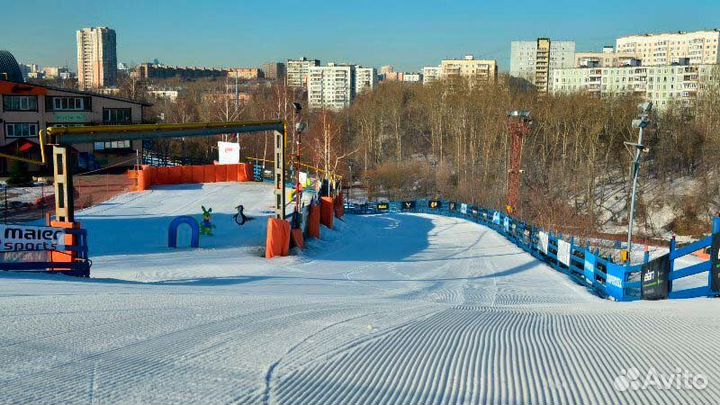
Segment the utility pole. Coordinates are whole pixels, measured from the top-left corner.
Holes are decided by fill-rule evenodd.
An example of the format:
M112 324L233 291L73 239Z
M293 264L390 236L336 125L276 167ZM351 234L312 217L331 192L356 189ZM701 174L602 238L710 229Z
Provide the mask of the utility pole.
M627 239L627 248L623 262L624 261L629 264L631 260L632 244L632 237L634 221L634 214L636 202L637 185L639 174L641 155L645 150L645 146L643 142L644 129L649 125L649 115L653 106L652 102L646 102L638 106L641 111L639 118L632 121L632 126L639 129L637 143L623 142L632 156L633 152L632 149L634 149L634 157L631 166L632 187L629 213Z
M530 126L532 122L529 111L516 110L508 113L508 128L511 138L511 146L510 167L508 171L507 194L507 203L506 210L508 214L517 214L519 207L521 180L521 174L525 171L521 170L522 154L524 139L529 133Z
M300 181L301 146L302 141L301 138L302 134L307 128L307 124L302 121L302 107L300 103L294 102L293 105L295 112L295 120L296 122L294 130L296 145L296 154L294 155L293 164L295 171L296 178L295 199L294 222L293 227L296 228L301 226L301 214L302 194L303 186Z

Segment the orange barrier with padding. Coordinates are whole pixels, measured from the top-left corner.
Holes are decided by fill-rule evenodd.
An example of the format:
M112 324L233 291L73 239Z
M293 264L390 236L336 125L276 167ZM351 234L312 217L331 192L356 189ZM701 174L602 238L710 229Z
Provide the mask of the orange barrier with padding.
M334 199L331 197L321 197L321 215L320 222L327 227L331 229L333 228L333 219L335 214L334 203Z
M209 183L231 181L249 182L253 180L253 166L250 164L233 164L227 165L184 166L156 168L151 166L142 166L141 170L128 172L128 177L136 181L136 185L132 191L142 191L150 189L154 185L184 184L193 183Z
M224 182L228 181L227 172L227 165L215 165L215 182Z
M272 258L276 256L286 256L289 254L290 234L290 223L284 220L275 218L268 218L266 248L266 258Z
M308 222L308 237L320 239L320 217L321 209L320 205L312 205L310 208L310 212Z
M343 195L344 194L340 193L336 196L334 208L335 212L335 216L338 218L342 218L344 215L344 200Z
M300 248L300 249L304 249L304 240L302 230L298 228L291 230L291 241L293 246L296 246Z
M78 252L72 251L50 251L50 258L51 262L60 263L74 263ZM80 229L80 223L76 222L67 222L51 221L50 224L51 227L67 229ZM77 246L76 236L71 234L65 234L65 246ZM65 269L54 269L55 270L63 271ZM53 268L49 270L53 271Z

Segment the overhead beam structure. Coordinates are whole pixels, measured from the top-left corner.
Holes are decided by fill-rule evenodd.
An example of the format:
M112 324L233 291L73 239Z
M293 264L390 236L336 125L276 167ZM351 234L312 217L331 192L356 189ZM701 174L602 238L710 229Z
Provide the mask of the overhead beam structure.
M52 161L54 168L56 221L67 222L74 222L74 208L71 164L68 146L93 142L150 140L208 136L232 133L255 133L267 131L275 131L274 146L276 162L274 166L275 196L275 213L277 218L285 219L285 149L287 136L286 123L280 119L273 121L225 122L217 122L182 124L157 124L123 125L76 127L60 128L51 127L40 131L40 142L43 163L47 162L44 149L45 144L53 146Z

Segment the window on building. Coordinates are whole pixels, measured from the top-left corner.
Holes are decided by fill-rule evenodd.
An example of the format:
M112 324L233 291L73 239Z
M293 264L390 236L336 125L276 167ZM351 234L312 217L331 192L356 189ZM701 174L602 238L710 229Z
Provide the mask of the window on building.
M38 111L37 102L37 96L22 96L5 95L3 98L3 107L4 111Z
M5 123L5 136L8 138L34 137L38 137L38 133L39 123L16 123Z
M132 122L131 115L131 108L103 108L103 123L108 124L129 124Z
M81 111L85 110L85 101L83 97L53 97L52 105L54 111Z
M94 151L103 151L115 149L131 149L131 141L127 140L122 141L102 142L94 142Z

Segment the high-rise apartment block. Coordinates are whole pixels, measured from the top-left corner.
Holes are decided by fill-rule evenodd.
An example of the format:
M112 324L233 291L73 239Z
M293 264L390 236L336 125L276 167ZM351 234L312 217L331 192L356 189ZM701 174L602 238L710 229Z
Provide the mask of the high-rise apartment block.
M685 32L655 34L635 35L618 38L615 43L617 52L633 54L642 61L642 65L646 66L669 65L680 62L683 58L688 58L690 64L715 64L720 62L720 30Z
M296 60L288 60L286 65L287 71L287 76L286 78L288 87L295 87L299 88L307 86L308 81L308 76L312 67L316 67L320 65L320 61L316 59L308 59L304 57Z
M355 68L355 94L358 95L367 90L372 90L377 86L378 82L378 76L376 68L372 67L361 67L359 66Z
M618 67L632 65L639 59L634 53L620 52L616 52L612 46L604 46L602 52L575 52L575 67L589 67L593 66L602 67Z
M320 109L324 108L337 111L350 106L352 101L355 96L355 67L352 65L340 65L331 63L326 66L312 66L309 68L308 85L308 104L311 109Z
M430 67L424 67L423 70L423 84L425 84L438 80L440 77L441 71L441 67L437 66L434 66Z
M284 81L286 77L286 67L285 63L279 62L270 62L272 63L267 63L263 65L263 71L265 79L273 80Z
M114 30L106 27L98 27L96 28L84 28L76 32L77 42L78 84L81 89L99 88L117 86L117 65L116 42L116 34Z
M510 75L516 77L525 79L532 83L541 92L547 92L550 78L550 72L554 69L574 67L575 61L575 41L552 41L548 38L539 38L535 41L511 41L511 58Z
M496 60L479 60L474 58L473 55L467 55L462 59L450 59L441 61L440 70L440 74L442 78L453 77L462 77L477 81L493 82L497 79L498 67Z

